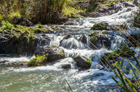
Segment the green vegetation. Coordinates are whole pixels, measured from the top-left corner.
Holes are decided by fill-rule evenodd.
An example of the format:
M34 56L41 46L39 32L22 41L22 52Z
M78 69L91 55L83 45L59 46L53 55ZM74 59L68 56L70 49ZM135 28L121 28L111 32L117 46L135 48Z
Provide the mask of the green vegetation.
M110 67L116 75L120 80L122 82L117 81L115 77L113 75L112 78L125 92L131 92L129 91L134 92L139 92L140 90L140 77L139 79L140 75L140 70L136 67L128 60L130 67L129 66L130 71L129 71L133 76L133 81L135 82L130 81L129 79L125 74L122 69L122 66L121 61L119 65L117 61L113 64L112 65L108 62L106 62ZM130 50L126 45L125 48L127 51L127 52L131 54L131 55L135 60L138 66L140 67L140 63L139 62L134 55L132 51L133 50Z
M139 27L140 29L140 11L139 14L138 12L134 18L134 22L133 23L135 27Z
M32 59L28 62L27 66L39 66L45 64L47 61L47 57L43 56L41 56L37 55L36 57Z
M35 27L28 27L19 25L15 25L10 23L7 21L2 21L2 25L3 25L0 29L0 33L4 33L7 32L12 33L19 36L22 35L26 36L27 37L31 37L36 33L43 33L49 31L48 29L50 28L40 25L39 25ZM27 35L24 35L25 34Z
M102 62L106 62L105 63L109 61L110 60L112 60L116 58L121 56L122 57L131 57L131 53L133 53L133 51L132 50L128 51L128 47L126 46L120 46L120 49L116 50L115 50L111 53L109 53L103 56L102 61ZM130 53L130 51L131 51L131 52Z
M91 29L94 30L109 30L109 27L104 23L95 23Z

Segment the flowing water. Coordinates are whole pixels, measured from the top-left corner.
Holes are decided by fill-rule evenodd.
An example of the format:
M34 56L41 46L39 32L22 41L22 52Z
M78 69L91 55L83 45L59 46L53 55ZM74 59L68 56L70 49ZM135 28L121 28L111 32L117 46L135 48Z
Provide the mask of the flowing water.
M91 17L85 18L75 19L73 20L77 22L77 25L55 25L53 26L58 26L64 28L64 33L56 34L58 33L46 34L45 34L50 40L51 38L50 42L46 42L45 44L51 46L59 46L59 47L64 49L66 58L56 61L58 62L47 64L46 66L30 67L19 66L13 67L15 66L9 66L8 63L17 62L23 62L27 61L27 62L31 59L35 57L33 56L27 56L13 57L9 55L0 55L0 92L70 92L72 88L73 92L112 92L117 91L115 92L120 92L120 89L113 80L111 75L115 76L115 74L110 70L110 68L108 72L100 62L101 57L106 53L112 52L112 48L114 50L119 48L119 45L123 44L125 37L121 37L119 32L116 32L112 30L110 30L110 34L113 38L111 41L111 49L101 48L97 49L93 49L91 48L88 35L91 33L90 27L94 25L94 23L102 22L106 22L110 24L111 25L116 25L126 23L127 25L131 25L134 14L134 13L137 9L137 7L127 7L132 9L130 10L132 11L127 11L126 12L127 8L123 8L122 10L114 14L102 17L92 18ZM87 58L92 60L92 65L90 69L86 70L80 70L76 65L72 57L76 56L79 55L87 57ZM125 35L132 34L140 33L140 30L137 28L131 28L126 31ZM62 69L61 66L65 64L71 64L71 69L67 70ZM83 34L87 37L86 42L86 43L81 42L80 38L84 35ZM123 66L127 65L129 68L129 64L126 62L128 58L124 58L120 60L124 61L123 62ZM140 52L140 48L132 48L133 50L137 52L136 56ZM71 34L69 35L73 36L68 39L63 39L66 35L67 34ZM133 63L135 66L136 64L132 58L130 56L130 59ZM126 72L127 77L132 77L132 75ZM41 38L43 38L41 34L36 35ZM39 46L43 43L41 42L37 44ZM2 63L4 62L3 61L9 61L7 62ZM115 78L119 81L117 77Z

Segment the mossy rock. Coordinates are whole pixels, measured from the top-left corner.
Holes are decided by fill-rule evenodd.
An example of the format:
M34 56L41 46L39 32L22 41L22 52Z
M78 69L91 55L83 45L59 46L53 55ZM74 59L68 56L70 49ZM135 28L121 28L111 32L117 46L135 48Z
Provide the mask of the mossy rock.
M110 29L108 25L105 23L95 23L91 29L94 30L109 30Z
M83 69L89 69L90 68L92 63L91 60L90 60L83 56L77 56L73 58L77 65L77 66L82 68Z
M40 46L35 52L35 55L46 55L47 54L48 56L48 60L46 61L50 62L55 61L61 59L63 59L65 57L65 53L64 50L56 46L48 47L44 47Z
M28 62L27 66L31 67L32 66L38 66L45 65L47 62L47 58L49 57L45 56L41 56L37 55L36 57L32 59Z
M17 62L12 62L14 63L10 63L10 66L27 66L28 62L19 62L21 63Z

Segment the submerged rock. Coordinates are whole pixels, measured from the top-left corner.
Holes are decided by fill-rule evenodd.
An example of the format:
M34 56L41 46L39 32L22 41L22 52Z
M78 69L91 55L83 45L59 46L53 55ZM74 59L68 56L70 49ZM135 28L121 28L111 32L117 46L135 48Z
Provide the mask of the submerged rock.
M83 56L77 56L73 58L75 61L78 67L80 67L84 69L89 69L91 66L92 62L90 60Z
M55 61L59 59L61 59L65 57L65 53L64 50L56 46L49 47L43 46L45 47L41 46L40 47L39 46L35 52L35 55L41 55L45 56L48 55L48 61L47 59L48 62Z

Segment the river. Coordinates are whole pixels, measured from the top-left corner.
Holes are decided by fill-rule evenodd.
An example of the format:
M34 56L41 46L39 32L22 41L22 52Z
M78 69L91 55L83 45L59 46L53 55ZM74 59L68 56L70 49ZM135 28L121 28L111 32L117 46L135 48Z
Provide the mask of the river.
M112 50L118 49L119 45L123 44L123 42L126 38L120 36L120 32L118 31L109 30L109 36L110 34L113 38L111 41L111 48L109 49L103 48L93 49L89 46L89 42L88 35L92 32L90 28L95 24L93 23L105 22L109 23L111 25L120 25L126 23L129 27L132 23L132 20L134 15L134 11L135 13L137 9L136 5L135 7L126 7L121 10L118 12L107 16L94 18L90 17L83 18L77 19L69 19L77 23L77 25L54 25L52 26L57 26L61 28L63 28L63 34L62 32L58 33L54 33L44 34L50 39L51 39L49 43L45 44L50 46L54 45L64 49L66 58L56 61L58 62L48 64L45 66L32 67L16 66L12 66L8 65L8 63L17 62L23 62L28 61L35 56L24 56L14 57L9 55L5 55L1 54L0 57L0 92L71 92L71 90L74 92L115 92L113 91L119 92L121 91L119 87L117 85L113 80L111 74L114 76L116 75L111 71L107 71L100 63L100 60L102 56L106 53L112 52ZM81 70L80 72L79 68L76 68L75 63L72 57L76 56L79 55L84 56L90 59L90 57L92 61L92 65L90 69L86 70ZM125 34L133 34L140 33L140 29L132 27L132 28L127 29ZM71 64L71 69L65 70L60 67L64 64ZM82 43L80 39L83 35L83 34L87 37L87 41L86 43ZM68 39L64 39L61 43L61 40L69 33L72 37ZM122 60L123 62L124 60L123 65L127 65L128 64L125 60L128 58L123 58ZM128 77L132 77L133 76L129 73L125 73ZM43 38L42 34L37 34L38 37ZM139 48L135 49L136 53L140 52ZM136 64L134 60L130 58L130 60L132 60L134 65ZM131 8L131 10L127 12L127 8ZM1 62L5 60L9 62L7 62L3 63ZM102 34L103 33L99 30L100 34ZM41 45L41 41L38 45L39 46ZM115 78L119 81L117 77ZM95 31L97 30L92 30Z

